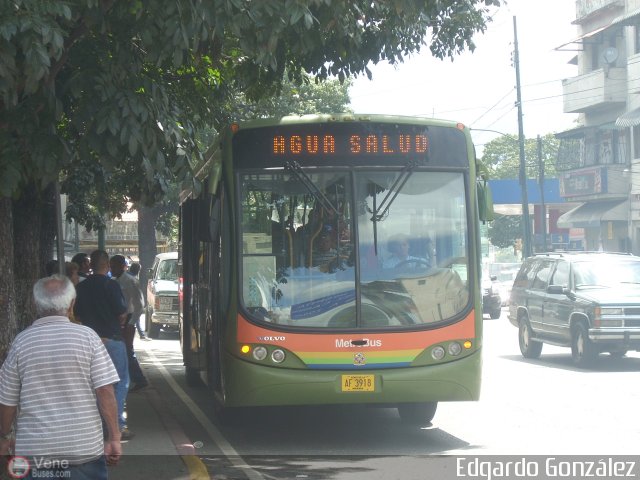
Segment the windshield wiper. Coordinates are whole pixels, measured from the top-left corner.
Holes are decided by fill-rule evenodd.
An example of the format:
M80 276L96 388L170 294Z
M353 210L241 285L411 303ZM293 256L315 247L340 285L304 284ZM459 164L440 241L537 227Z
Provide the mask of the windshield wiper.
M329 199L317 186L302 168L298 162L294 161L284 163L284 169L289 172L299 180L320 204L324 208L328 211L330 211L337 215L339 213L337 209Z
M399 175L389 189L387 194L383 199L379 207L377 204L377 194L374 187L373 200L373 214L370 220L373 222L374 250L376 256L378 254L377 241L377 222L381 221L386 215L391 206L412 174L417 162L408 162L402 170Z
M383 199L379 207L375 207L371 221L375 223L381 221L386 215L389 209L401 191L404 186L411 176L416 165L416 162L408 162L402 170L399 175L389 189L387 194Z

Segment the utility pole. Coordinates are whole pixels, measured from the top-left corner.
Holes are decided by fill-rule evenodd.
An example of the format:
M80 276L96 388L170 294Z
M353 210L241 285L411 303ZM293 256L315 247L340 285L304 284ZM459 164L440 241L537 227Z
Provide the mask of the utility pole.
M548 251L547 234L547 216L544 193L544 186L545 174L544 170L545 166L543 161L542 150L542 139L539 134L537 137L537 151L539 171L539 181L541 200L541 204L542 216L541 221L543 240L543 251Z
M516 16L513 16L514 36L514 63L516 74L516 84L518 119L519 141L519 172L522 200L523 247L522 253L523 259L532 255L531 235L531 231L527 190L527 183L525 163L525 151L524 147L525 141L523 125L523 121L522 104L520 82L519 57Z

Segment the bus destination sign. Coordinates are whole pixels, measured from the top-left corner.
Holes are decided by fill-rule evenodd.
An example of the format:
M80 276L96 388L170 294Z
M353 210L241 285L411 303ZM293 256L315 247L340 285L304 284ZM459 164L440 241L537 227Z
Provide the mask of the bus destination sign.
M272 142L273 147L272 154L292 156L305 155L333 155L337 153L346 153L354 156L361 155L386 155L409 154L426 154L429 147L429 140L426 134L402 134L394 135L378 134L358 135L354 134L346 138L328 134L309 134L303 135L295 134L293 135L274 135ZM342 139L344 145L339 144Z
M463 132L457 128L430 125L371 122L373 123L349 123L282 125L254 128L241 129L234 134L232 146L235 164L240 168L281 166L290 159L297 159L302 165L361 166L379 165L396 166L412 161L422 165L455 167L468 165L467 141Z

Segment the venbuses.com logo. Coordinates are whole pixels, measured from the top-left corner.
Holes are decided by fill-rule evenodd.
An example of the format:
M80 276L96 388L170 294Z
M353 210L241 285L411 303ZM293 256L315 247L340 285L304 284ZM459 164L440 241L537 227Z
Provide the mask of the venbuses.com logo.
M24 457L19 456L15 456L8 461L7 468L8 473L11 478L19 479L23 479L29 474L30 468L28 460Z

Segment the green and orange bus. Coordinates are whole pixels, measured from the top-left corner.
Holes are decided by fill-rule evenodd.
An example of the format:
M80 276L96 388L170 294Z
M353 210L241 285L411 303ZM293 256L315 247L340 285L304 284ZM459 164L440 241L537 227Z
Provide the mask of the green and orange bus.
M481 380L482 310L479 279L480 251L479 221L489 215L490 196L478 179L475 153L468 128L454 122L391 116L342 114L292 117L235 124L221 134L197 174L203 188L182 192L179 260L182 272L180 334L187 379L190 383L205 381L210 387L218 414L232 414L239 407L335 404L369 404L397 408L403 421L427 423L433 419L438 401L478 400Z

